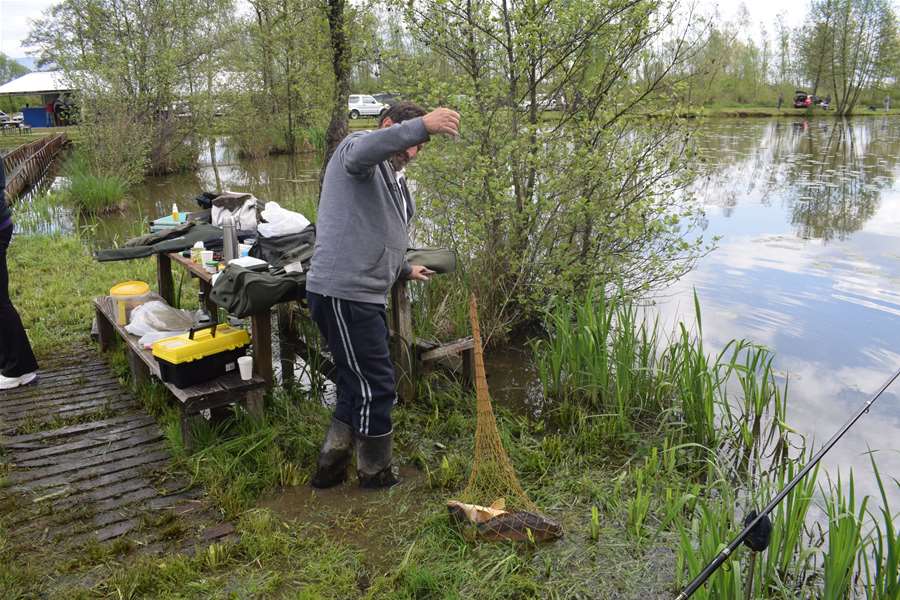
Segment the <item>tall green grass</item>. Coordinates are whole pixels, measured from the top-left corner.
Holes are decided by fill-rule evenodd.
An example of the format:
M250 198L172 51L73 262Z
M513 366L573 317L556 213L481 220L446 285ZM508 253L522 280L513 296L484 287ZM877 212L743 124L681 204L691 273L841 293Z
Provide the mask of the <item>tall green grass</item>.
M101 214L111 212L119 209L126 195L128 187L126 180L114 174L100 173L92 169L88 161L76 151L71 156L62 170L69 181L65 189L65 196L69 204L78 212L89 214Z
M638 305L620 292L607 293L595 288L574 302L558 301L547 311L548 336L535 344L536 360L545 395L559 404L562 425L576 428L587 412L590 421L604 423L607 435L627 436L664 427L675 442L694 445L698 458L705 450L724 451L746 466L766 445L776 443L786 435L783 395L772 367L773 356L768 350L743 340L730 342L716 355L708 354L704 347L699 302L695 300L697 331L691 331L682 323L665 344L658 322L642 318ZM729 397L729 385L736 385L743 393L739 399Z

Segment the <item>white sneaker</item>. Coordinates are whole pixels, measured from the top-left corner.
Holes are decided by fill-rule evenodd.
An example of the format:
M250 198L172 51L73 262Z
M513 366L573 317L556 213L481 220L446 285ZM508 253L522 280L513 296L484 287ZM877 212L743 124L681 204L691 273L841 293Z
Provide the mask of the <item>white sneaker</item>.
M11 389L29 384L33 382L37 379L37 372L31 372L18 377L9 377L0 375L0 390L4 390Z

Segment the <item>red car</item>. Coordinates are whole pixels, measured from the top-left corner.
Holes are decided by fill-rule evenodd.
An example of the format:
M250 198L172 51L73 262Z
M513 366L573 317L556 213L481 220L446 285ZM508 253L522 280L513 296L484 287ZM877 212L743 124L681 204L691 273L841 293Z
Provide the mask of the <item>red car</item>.
M807 108L811 107L814 102L814 96L803 91L799 90L795 92L794 103L794 108Z

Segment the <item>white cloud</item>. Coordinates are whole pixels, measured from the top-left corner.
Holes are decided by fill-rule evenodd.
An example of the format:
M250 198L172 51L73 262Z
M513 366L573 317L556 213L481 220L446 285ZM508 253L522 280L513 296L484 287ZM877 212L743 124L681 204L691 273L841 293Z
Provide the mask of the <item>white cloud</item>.
M61 0L0 0L0 51L10 57L17 58L26 56L28 50L21 45L30 32L32 20L39 18L46 9L55 4Z

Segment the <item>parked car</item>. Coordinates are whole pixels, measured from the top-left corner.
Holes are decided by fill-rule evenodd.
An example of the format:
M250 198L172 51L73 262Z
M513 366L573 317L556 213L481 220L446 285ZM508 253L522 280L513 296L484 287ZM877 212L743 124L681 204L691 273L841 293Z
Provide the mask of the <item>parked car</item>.
M350 95L348 104L349 116L352 120L363 116L378 116L389 107L389 106L380 102L370 95Z
M0 112L0 124L4 124L8 123L12 120L11 119L5 112L1 111Z
M391 93L377 93L372 95L377 101L388 106L392 106L400 102L401 98L397 94Z
M814 102L815 97L801 90L797 90L795 93L794 102L794 108L808 108L812 106Z
M543 111L561 111L565 110L565 104L562 98L558 96L552 96L542 93L538 93L535 98L539 109ZM519 107L524 110L530 110L531 102L530 96L527 96L519 103Z

